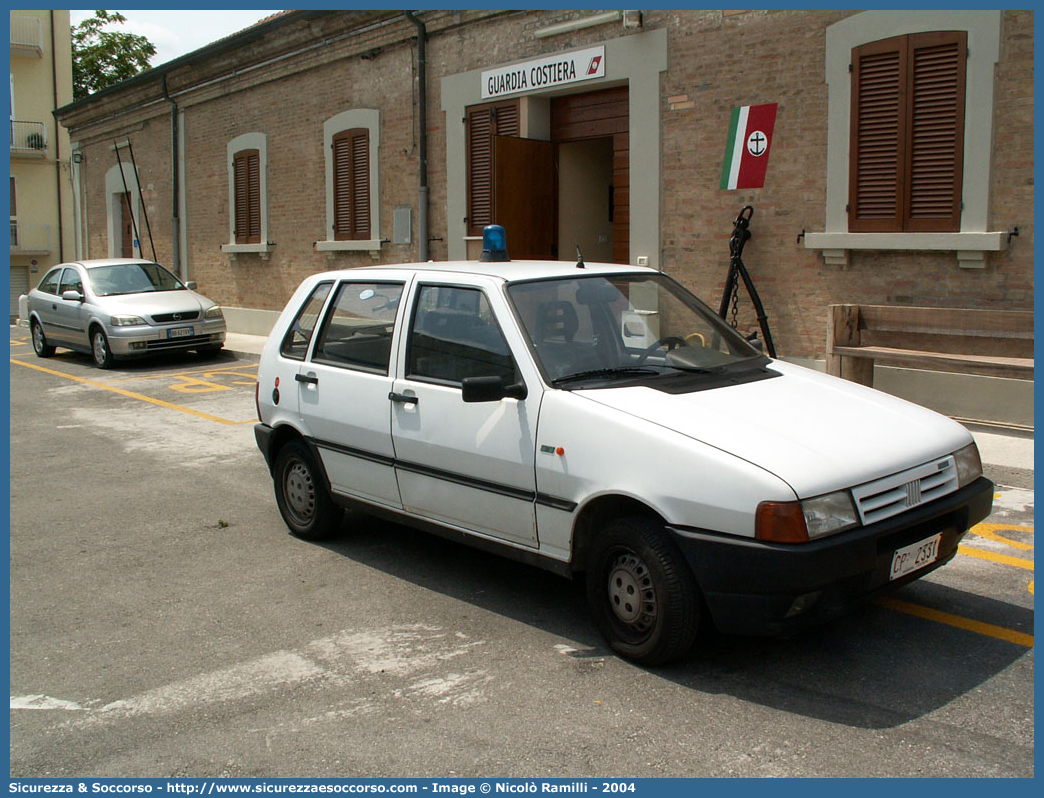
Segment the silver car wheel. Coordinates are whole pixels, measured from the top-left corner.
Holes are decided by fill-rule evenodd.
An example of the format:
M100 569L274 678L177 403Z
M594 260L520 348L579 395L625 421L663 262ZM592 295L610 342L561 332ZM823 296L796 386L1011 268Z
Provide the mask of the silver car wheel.
M108 368L112 365L113 357L106 338L104 331L99 328L95 328L91 334L92 350L92 354L96 365L100 368Z
M33 321L31 327L32 342L35 354L42 358L49 357L54 354L55 348L47 343L40 325L37 321Z

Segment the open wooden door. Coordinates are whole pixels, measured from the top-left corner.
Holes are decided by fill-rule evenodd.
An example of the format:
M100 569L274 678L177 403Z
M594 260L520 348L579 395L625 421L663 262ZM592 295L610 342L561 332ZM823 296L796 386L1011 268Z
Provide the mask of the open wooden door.
M557 260L556 228L557 224L555 165L555 146L552 142L514 137L497 136L494 140L494 221L506 229L508 251L513 260L535 259L544 260Z

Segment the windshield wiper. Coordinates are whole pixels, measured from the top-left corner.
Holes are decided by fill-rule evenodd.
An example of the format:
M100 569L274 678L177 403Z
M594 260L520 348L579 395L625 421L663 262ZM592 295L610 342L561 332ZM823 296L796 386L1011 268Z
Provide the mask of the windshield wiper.
M640 367L605 367L571 374L552 380L551 384L555 386L570 382L580 381L588 379L616 379L620 378L661 375L663 372L657 369Z
M697 374L716 374L725 370L728 364L711 367L702 367L682 365L672 364L668 364L668 367L683 372Z

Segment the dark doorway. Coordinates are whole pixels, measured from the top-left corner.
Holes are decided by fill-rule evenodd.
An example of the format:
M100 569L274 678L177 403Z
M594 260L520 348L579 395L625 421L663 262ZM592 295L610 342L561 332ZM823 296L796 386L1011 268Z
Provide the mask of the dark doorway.
M134 246L134 229L130 198L130 193L124 193L120 195L121 197L121 256L129 258L135 257Z

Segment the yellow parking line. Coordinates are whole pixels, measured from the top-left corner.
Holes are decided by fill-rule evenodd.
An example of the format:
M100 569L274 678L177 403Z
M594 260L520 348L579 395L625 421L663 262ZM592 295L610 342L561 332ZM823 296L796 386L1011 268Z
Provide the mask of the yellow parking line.
M150 374L131 375L120 378L114 381L119 382L146 380L156 380L175 379L185 377L193 377L199 374L206 376L211 375L242 377L256 377L256 366L245 365L220 368L204 368L175 372L169 372Z
M959 553L965 555L988 561L1034 571L1034 561L979 549L961 544L958 548Z
M1019 645L1030 648L1034 648L1034 640L1033 636L1005 628L970 619L889 597L883 597L875 600L878 605L907 614L959 628Z
M9 362L56 376L115 393L123 396L181 412L207 420L226 425L239 425L253 423L253 419L245 421L234 421L215 416L182 406L99 382L71 375L35 364L13 359Z

